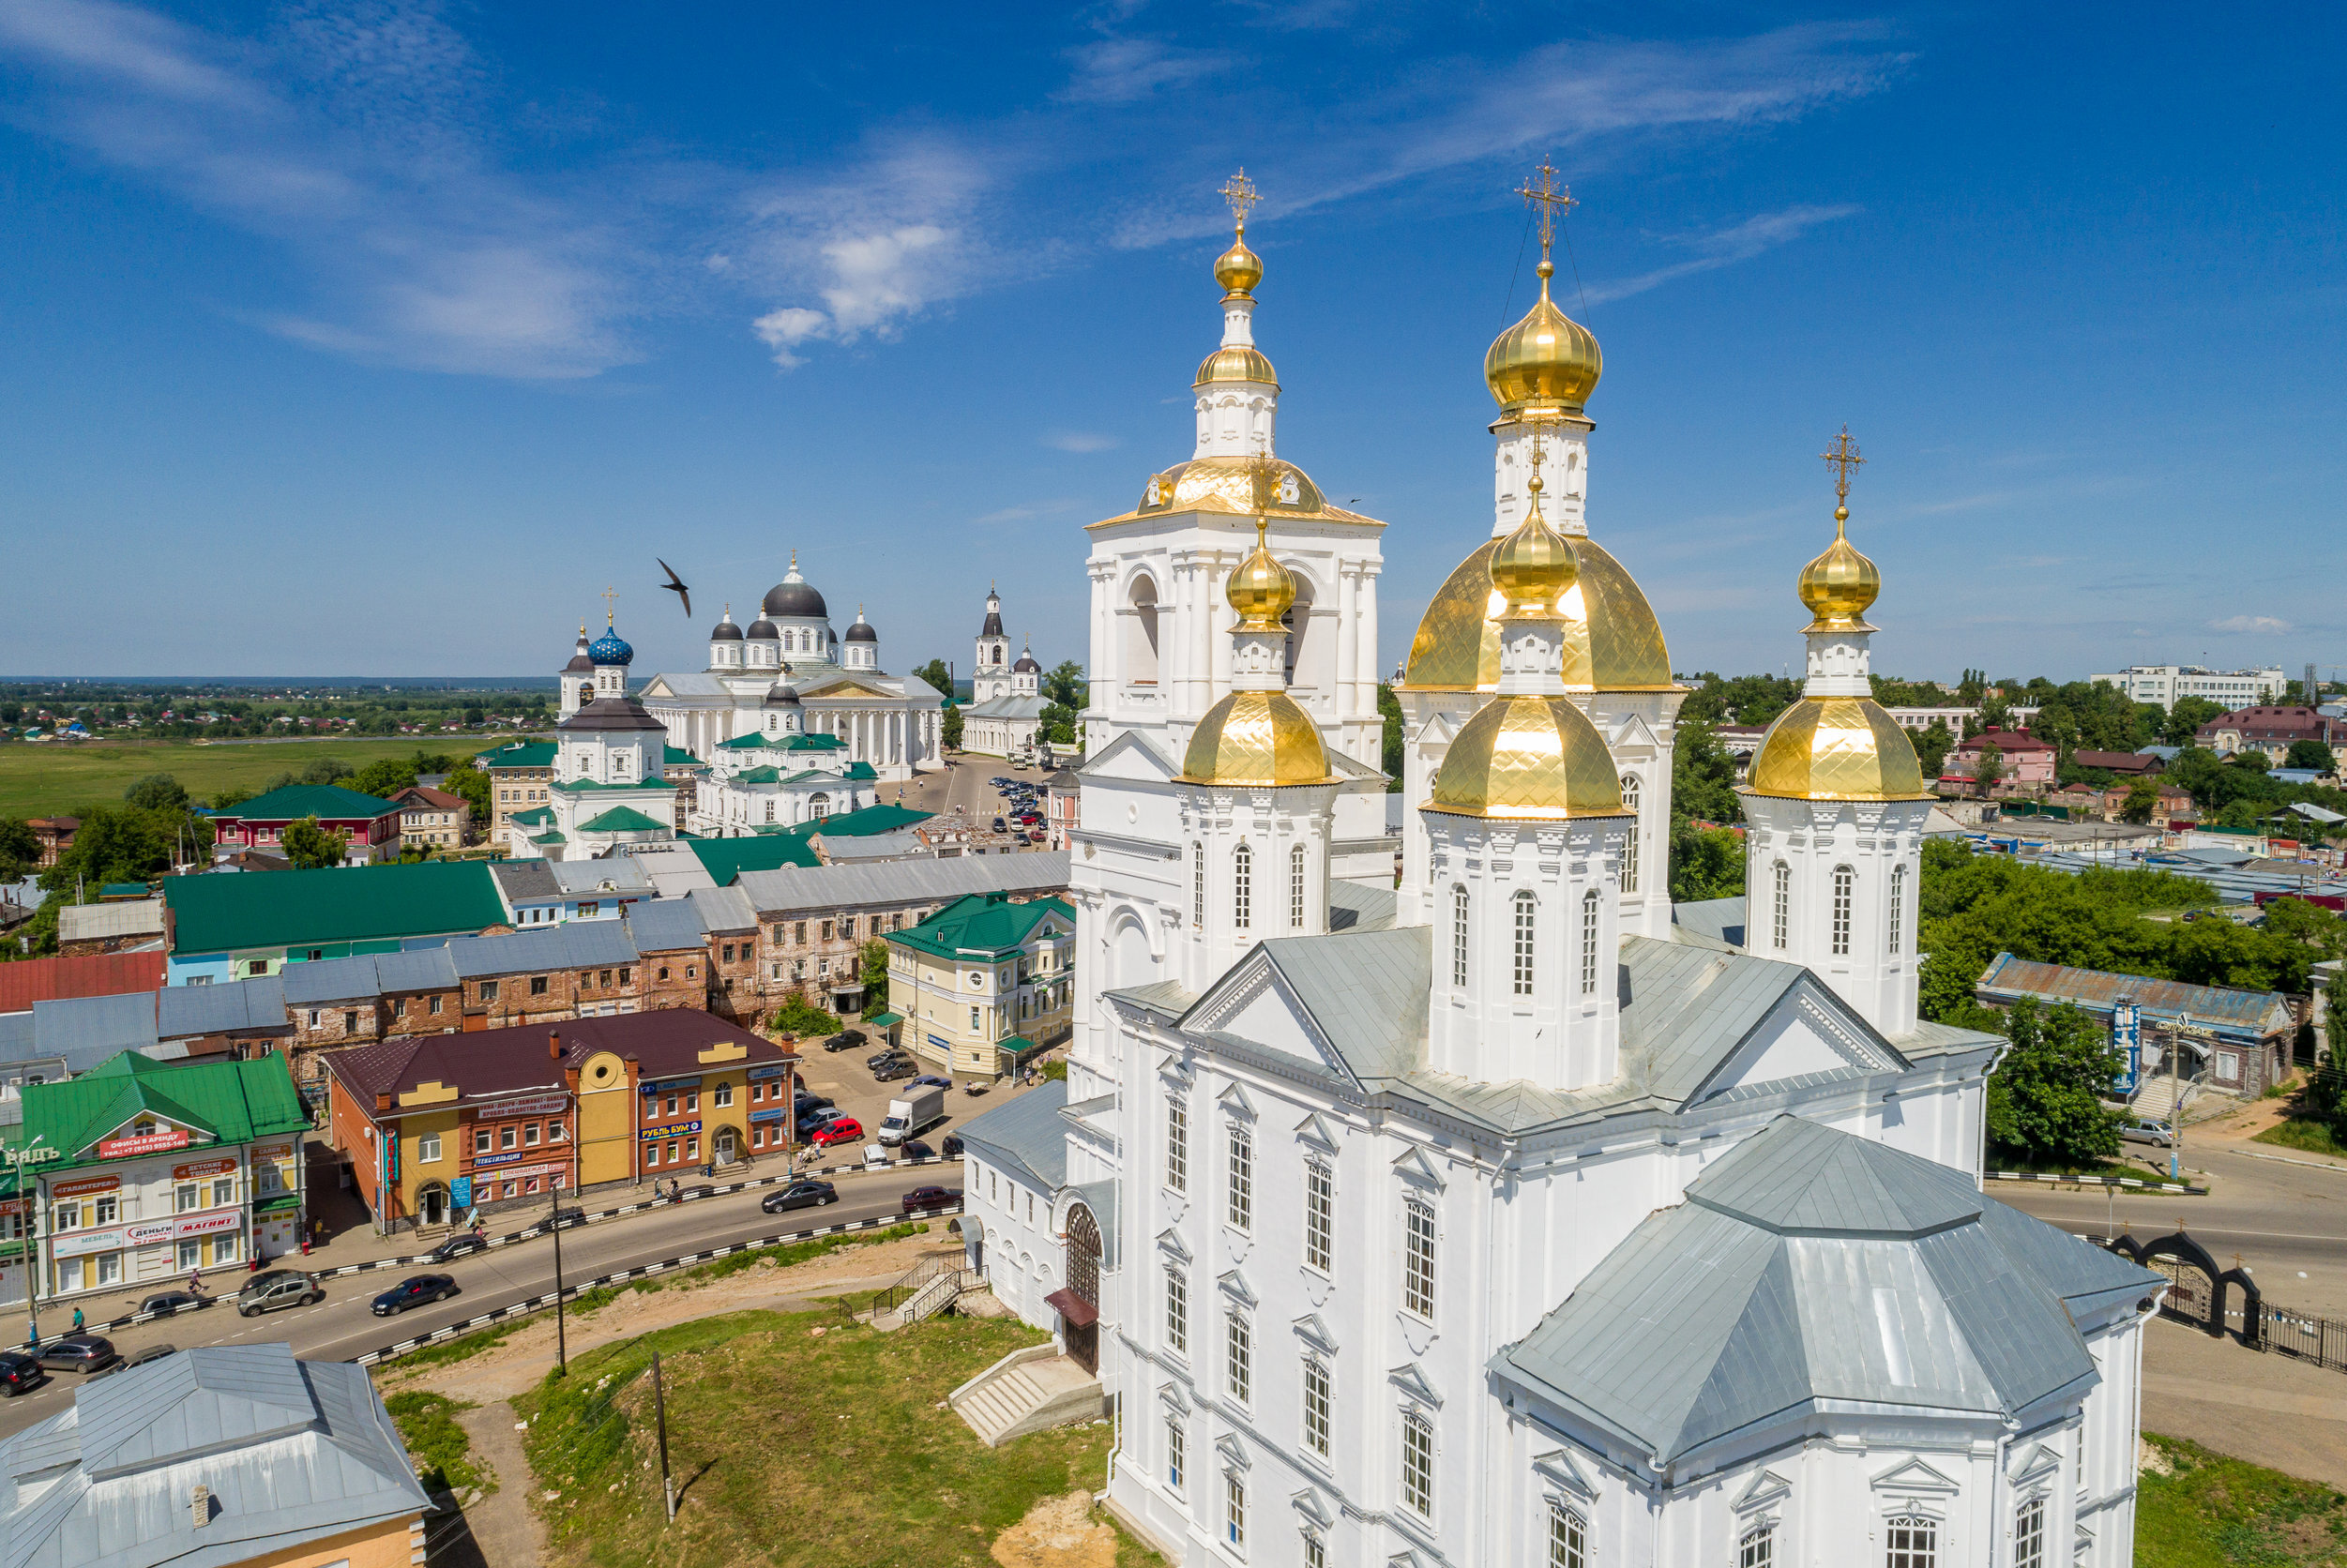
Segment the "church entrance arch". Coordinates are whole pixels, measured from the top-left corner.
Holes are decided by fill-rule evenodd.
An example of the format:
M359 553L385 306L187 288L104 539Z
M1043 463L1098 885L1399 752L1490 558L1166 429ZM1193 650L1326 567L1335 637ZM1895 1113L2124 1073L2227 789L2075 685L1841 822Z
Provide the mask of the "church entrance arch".
M1067 1353L1089 1373L1098 1373L1098 1319L1100 1294L1099 1273L1102 1246L1098 1222L1087 1205L1079 1202L1071 1208L1067 1228L1067 1293L1074 1299L1063 1313Z

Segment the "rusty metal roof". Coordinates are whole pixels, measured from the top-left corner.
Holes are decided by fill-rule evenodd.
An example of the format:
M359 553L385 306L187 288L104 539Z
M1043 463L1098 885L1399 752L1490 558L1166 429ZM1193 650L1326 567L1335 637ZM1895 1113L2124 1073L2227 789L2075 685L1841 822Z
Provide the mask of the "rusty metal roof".
M2278 992L2231 989L2020 959L2007 953L1998 955L1975 988L1982 1002L2013 1002L2028 998L2051 1003L2070 1003L2094 1013L2108 1014L2118 1000L2133 1000L2146 1019L2171 1022L2188 1012L2194 1022L2246 1038L2262 1039L2296 1025L2295 1012L2285 996Z

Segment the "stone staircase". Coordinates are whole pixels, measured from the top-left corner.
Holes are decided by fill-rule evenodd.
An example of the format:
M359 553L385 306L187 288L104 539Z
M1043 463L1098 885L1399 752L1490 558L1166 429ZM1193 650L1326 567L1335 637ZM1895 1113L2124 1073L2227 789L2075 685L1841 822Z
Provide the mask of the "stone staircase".
M988 1446L997 1446L1031 1432L1098 1419L1105 1413L1106 1400L1098 1380L1048 1344L1016 1350L950 1394L948 1404Z

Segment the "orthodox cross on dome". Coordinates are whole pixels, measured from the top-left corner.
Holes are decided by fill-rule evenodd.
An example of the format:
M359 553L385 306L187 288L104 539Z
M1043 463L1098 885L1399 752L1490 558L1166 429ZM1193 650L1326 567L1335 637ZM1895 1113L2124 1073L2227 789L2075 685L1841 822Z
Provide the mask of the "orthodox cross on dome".
M1544 488L1541 471L1545 459L1544 432L1536 422L1533 429L1530 474L1526 481L1527 489L1535 498L1534 505L1537 505L1537 497Z
M1849 491L1851 469L1865 462L1845 424L1831 449L1820 455L1823 460L1837 468L1836 489L1838 501L1837 522L1847 521L1846 499Z
M1546 159L1516 192L1524 198L1528 206L1538 207L1538 232L1545 261L1552 245L1555 225L1578 203L1569 195L1569 188L1557 183L1557 172Z
M606 599L607 609L607 627L614 623L616 589L609 585L599 596Z
M1242 167L1219 190L1229 204L1234 219L1237 232L1243 235L1249 213L1261 200L1258 190Z

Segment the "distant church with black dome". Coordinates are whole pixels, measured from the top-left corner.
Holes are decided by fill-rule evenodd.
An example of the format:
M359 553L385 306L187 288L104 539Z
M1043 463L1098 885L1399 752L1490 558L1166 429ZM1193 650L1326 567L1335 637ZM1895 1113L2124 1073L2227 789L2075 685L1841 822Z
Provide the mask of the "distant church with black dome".
M867 764L878 780L901 780L942 764L942 694L916 675L886 672L881 637L860 608L844 631L835 629L825 596L800 574L795 550L786 576L765 594L757 618L745 627L734 622L730 606L709 635L707 666L702 671L657 673L641 690L640 702L667 731L668 742L704 761L718 761L759 738L790 733L837 736L843 744L848 762Z

